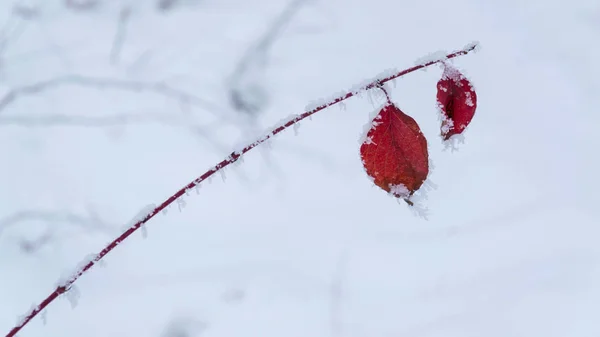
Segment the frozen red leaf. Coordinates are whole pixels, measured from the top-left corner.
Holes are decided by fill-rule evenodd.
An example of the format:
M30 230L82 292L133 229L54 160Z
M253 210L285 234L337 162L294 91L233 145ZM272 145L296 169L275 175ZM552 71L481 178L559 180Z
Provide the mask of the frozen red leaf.
M373 120L360 149L362 161L368 175L373 178L374 183L387 192L399 198L404 198L410 203L408 199L416 191L420 188L427 177L429 172L429 165L427 141L415 120L411 117L405 114L393 104L387 103Z
M443 76L437 84L437 98L438 106L441 111L442 118L441 135L444 140L447 140L454 135L462 133L469 124L474 116L477 104L477 97L474 88L466 77L455 68L445 64Z

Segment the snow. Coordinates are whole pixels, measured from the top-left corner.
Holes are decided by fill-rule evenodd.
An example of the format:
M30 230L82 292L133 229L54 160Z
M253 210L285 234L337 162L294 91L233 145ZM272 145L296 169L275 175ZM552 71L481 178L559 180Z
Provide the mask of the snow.
M417 208L386 194L365 174L356 142L364 124L372 125L370 96L381 104L380 89L345 101L345 112L335 107L316 114L313 122L303 121L297 137L291 128L246 154L241 169L227 172L227 183L205 184L180 213L177 203L149 221L152 233L144 242L134 235L104 257L111 268L93 268L76 282L81 294L73 311L63 296L45 309L49 318L45 326L37 316L19 333L19 337L169 336L167 331L198 336L430 336L505 336L600 337L597 314L600 310L599 183L600 161L595 154L600 144L597 135L600 78L599 47L598 1L491 1L307 1L269 48L261 84L270 99L252 123L231 110L227 81L239 60L289 2L281 0L176 1L173 10L158 12L155 0L101 1L96 9L85 11L65 9L63 0L26 1L39 14L28 18L13 15L13 1L0 1L0 17L3 25L2 92L68 76L117 79L141 83L164 83L185 96L104 86L67 84L17 96L0 110L0 246L0 337L14 326L15 319L46 297L63 270L67 280L84 255L99 251L119 233L124 222L147 202L161 202L230 154L238 139L263 134L291 113L299 113L307 102L363 84L388 68L404 69L434 50L457 50L473 39L481 40L482 50L451 60L477 86L478 111L458 152L445 152L436 118L435 87L441 72L415 72L388 86L394 101L416 120L428 139L430 158L437 165L428 178L437 188L414 196ZM121 48L112 48L121 5L133 6ZM80 215L76 218L21 218L11 224L14 214L38 211ZM21 251L19 243L24 240L40 244L38 250ZM203 327L188 333L188 321ZM110 62L114 49L121 50L116 62ZM418 216L427 207L426 222ZM231 293L245 295L230 301Z

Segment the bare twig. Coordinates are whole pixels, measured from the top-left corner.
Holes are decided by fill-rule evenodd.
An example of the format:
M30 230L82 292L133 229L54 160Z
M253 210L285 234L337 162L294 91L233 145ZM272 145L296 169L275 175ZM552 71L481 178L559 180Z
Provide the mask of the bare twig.
M179 1L177 0L158 0L157 2L157 6L158 10L163 11L168 11L172 9L176 6Z
M66 7L72 10L81 11L87 11L92 10L98 7L101 1L97 0L65 0L64 3Z
M4 110L18 99L24 96L31 96L55 88L68 85L73 85L101 89L110 89L123 90L135 92L152 92L178 101L196 105L222 118L226 118L226 111L215 104L191 94L176 89L163 82L146 82L127 80L88 77L79 75L69 75L60 77L13 89L6 93L0 100L0 112ZM237 124L231 117L230 122Z
M237 64L229 81L229 97L232 105L238 111L244 112L252 116L260 112L264 107L265 102L267 98L262 84L255 78L262 75L267 62L266 54L281 32L307 0L292 0L266 31L242 56Z
M22 238L19 244L22 250L26 252L31 253L39 249L43 246L49 243L54 236L56 229L55 225L60 223L80 227L87 230L101 232L108 235L114 234L114 227L108 224L97 215L93 210L89 210L86 216L71 212L49 211L39 210L22 210L0 219L0 234L10 227L13 227L25 222L35 221L44 223L49 226L45 233L37 238L33 239Z
M87 216L83 216L72 212L46 211L40 210L22 210L0 219L0 233L4 230L9 227L25 221L42 221L48 223L63 223L83 227L90 230L101 231L107 233L112 233L112 226L109 225L104 221L93 211L89 211Z
M110 54L110 63L114 65L118 63L121 50L123 46L125 39L127 30L126 29L131 16L131 7L123 7L120 11L115 34Z

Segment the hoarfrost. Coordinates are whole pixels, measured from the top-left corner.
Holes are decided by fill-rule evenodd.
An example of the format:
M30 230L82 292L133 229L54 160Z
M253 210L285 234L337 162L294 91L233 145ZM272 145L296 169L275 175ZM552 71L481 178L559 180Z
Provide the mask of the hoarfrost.
M415 65L422 65L427 64L433 62L438 62L447 60L447 54L449 54L445 51L441 50L439 51L433 52L419 58L415 61ZM421 70L425 70L424 71L428 68L426 67Z
M187 205L186 201L182 198L180 198L176 200L178 206L178 210L181 212Z
M410 192L406 186L402 184L394 185L389 183L390 193L393 195L397 197L404 198L409 198L410 194Z
M238 168L242 163L243 165L244 160L243 155L238 153L235 153L239 155L235 160L234 157L231 157L232 166L236 168Z
M42 323L44 326L47 325L47 314L46 310L43 310L40 314L40 316Z
M123 230L125 231L144 220L158 207L154 204L148 204L141 209L130 221L125 224ZM144 223L140 224L140 228L142 231L142 237L147 239L147 231ZM163 210L163 214L166 214L165 210Z
M444 151L451 150L451 152L455 152L459 150L459 144L464 144L465 142L465 138L463 134L456 134L452 136L447 140L443 140L442 142L444 145Z
M472 42L468 44L463 47L463 50L468 50L473 48L473 52L476 53L480 51L481 49L481 43L480 45L479 41L472 41Z
M324 106L330 102L328 100L323 98L320 98L309 102L305 107L305 111L312 111Z
M126 229L127 229L140 222L146 219L156 208L156 204L149 204L145 206L125 225Z
M363 130L360 136L358 141L360 145L365 144L369 144L373 143L368 134L371 128L377 127L380 123L379 121L380 117L379 112L385 107L387 103L381 105L377 108L372 111L371 112L369 116L369 122L367 123L363 126Z
M396 75L400 72L394 68L388 68L371 78L363 80L350 87L350 92L354 93L356 96L361 97L366 88L371 85L376 84Z
M30 308L25 315L20 315L17 317L16 324L17 326L21 326L24 322L29 314L33 312L38 310L38 305L37 305L34 303L33 302Z
M78 304L81 294L77 286L73 285L71 285L68 291L64 294L66 298L69 302L73 310Z
M464 93L466 94L466 98L465 102L468 106L473 107L474 105L474 103L472 97L471 92L467 91Z
M429 179L426 179L420 189L407 199L414 204L409 207L414 214L424 219L425 220L429 220L430 212L425 203L428 198L427 194L431 191L437 189L437 185Z

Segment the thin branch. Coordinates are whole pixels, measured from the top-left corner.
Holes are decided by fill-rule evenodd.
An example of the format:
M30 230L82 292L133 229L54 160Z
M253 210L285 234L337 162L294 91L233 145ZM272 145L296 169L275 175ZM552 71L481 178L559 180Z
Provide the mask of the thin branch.
M55 235L53 234L56 230L56 224L64 224L84 229L90 231L94 231L101 232L108 235L114 234L114 227L108 224L96 214L93 210L89 210L86 216L70 212L35 210L23 210L1 218L0 219L0 234L9 228L17 226L23 223L36 221L48 224L49 227L43 235L35 239L21 239L19 244L22 250L26 252L31 253L39 249L50 242Z
M130 19L131 15L131 7L123 7L120 12L117 24L117 28L115 34L110 54L110 63L114 65L118 63L121 51L124 44L125 39L127 31L127 25Z
M66 7L72 10L79 11L89 11L94 9L98 7L100 2L99 0L65 0L64 3L65 7Z
M151 92L157 94L179 101L199 106L205 110L214 114L219 117L228 119L231 123L238 124L231 118L227 118L227 112L219 107L217 105L199 97L174 88L163 82L146 82L105 78L99 78L76 75L68 75L12 89L0 99L0 112L4 110L10 105L14 103L20 98L26 96L31 96L52 89L68 85L73 85L101 89L110 89L123 90L135 92Z
M264 73L264 69L267 63L266 56L269 49L279 36L281 32L307 0L292 0L286 7L264 33L242 56L236 65L229 81L229 96L231 103L236 110L244 112L250 115L254 115L263 109L262 104L256 100L266 100L266 94L260 83L253 83L249 84L244 82L257 82L253 77L252 72ZM249 95L256 96L250 98Z

